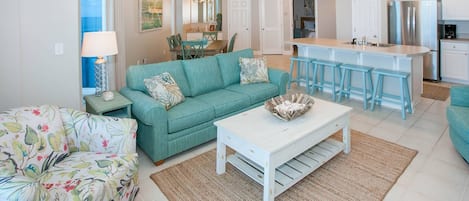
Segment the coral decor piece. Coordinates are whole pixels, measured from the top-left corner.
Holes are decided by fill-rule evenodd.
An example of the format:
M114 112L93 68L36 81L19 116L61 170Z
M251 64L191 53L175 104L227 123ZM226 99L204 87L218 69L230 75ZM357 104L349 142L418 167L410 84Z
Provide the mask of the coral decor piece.
M275 97L276 98L272 98L264 103L265 108L275 116L282 120L289 121L298 117L305 113L313 106L314 102L313 98L310 96L305 94L297 93L298 94L293 94Z

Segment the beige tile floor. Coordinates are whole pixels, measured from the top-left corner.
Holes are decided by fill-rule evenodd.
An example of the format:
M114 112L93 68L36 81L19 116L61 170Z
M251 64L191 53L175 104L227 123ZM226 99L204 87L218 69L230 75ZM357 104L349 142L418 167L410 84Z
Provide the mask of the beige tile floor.
M354 107L351 118L351 128L385 140L418 150L417 155L403 174L389 192L384 200L389 201L393 200L414 201L464 201L469 200L469 166L454 149L449 137L445 109L450 101L439 101L423 98L415 107L415 112L405 120L401 119L399 110L379 107L373 112L363 110L361 102L353 100L344 100L342 104ZM139 149L139 173L140 191L137 196L137 201L167 200L159 189L149 177L153 173L169 167L205 152L216 147L215 140L168 159L163 165L156 167L143 152ZM289 56L266 56L269 66L287 70L289 64ZM330 94L315 93L315 97L330 100ZM291 91L300 90L293 87Z

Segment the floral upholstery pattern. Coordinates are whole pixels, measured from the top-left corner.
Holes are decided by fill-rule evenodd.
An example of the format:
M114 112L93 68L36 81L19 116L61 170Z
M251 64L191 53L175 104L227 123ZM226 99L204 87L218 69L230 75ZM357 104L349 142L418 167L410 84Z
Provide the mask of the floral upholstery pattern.
M241 66L240 75L240 83L243 84L257 83L264 82L269 82L268 71L266 59L265 57L259 58L245 58L241 57L239 58L240 68Z
M166 110L168 110L172 107L185 100L185 98L177 84L168 71L163 73L155 76L149 79L144 79L145 86L152 97L159 102L165 106Z
M137 182L138 158L135 149L135 143L137 125L135 120L92 115L79 111L47 105L42 106L17 108L0 113L0 200L133 200L138 190Z

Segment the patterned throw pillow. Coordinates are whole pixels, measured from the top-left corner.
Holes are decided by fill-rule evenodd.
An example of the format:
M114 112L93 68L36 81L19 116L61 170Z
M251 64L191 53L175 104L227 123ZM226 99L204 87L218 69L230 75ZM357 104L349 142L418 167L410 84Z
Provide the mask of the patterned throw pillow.
M240 65L241 69L240 74L240 83L243 84L255 83L264 82L269 82L268 71L268 69L266 65L266 61L265 57L259 58L245 58L241 57L239 60Z
M163 73L155 76L149 79L144 79L145 85L149 93L154 99L158 101L165 106L166 110L168 110L172 107L185 100L185 98L177 84L168 71Z

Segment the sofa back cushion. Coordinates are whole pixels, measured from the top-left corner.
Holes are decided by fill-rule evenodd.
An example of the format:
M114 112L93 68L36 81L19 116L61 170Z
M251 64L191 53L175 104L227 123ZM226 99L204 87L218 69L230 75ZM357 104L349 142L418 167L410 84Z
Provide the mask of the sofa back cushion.
M168 62L164 62L151 64L139 65L134 65L129 67L126 74L126 80L127 86L131 89L140 91L144 92L148 94L148 93L145 87L144 80L163 73L166 72L170 73L176 82L184 96L189 96L191 92L189 86L181 61L170 61Z
M184 60L183 65L190 88L191 92L191 96L195 96L209 92L215 90L223 88L223 82L222 77L218 63L216 58L212 56L206 57L200 59Z
M243 49L245 50L241 50L229 53L221 54L216 55L222 76L223 80L224 87L226 87L233 84L240 83L240 71L239 58L241 57L248 58L252 58L254 57L252 49Z
M64 159L69 154L69 150L62 121L58 106L42 105L44 106L15 108L0 114L0 177L6 177L16 175L26 176L32 178L37 178L43 172L56 163Z

